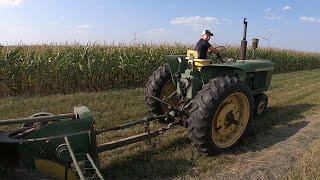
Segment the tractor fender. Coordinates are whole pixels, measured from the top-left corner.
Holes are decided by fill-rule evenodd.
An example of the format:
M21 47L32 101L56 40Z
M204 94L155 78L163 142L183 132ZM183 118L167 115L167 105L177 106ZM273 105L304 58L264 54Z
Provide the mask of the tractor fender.
M218 64L220 65L214 65L206 66L202 67L200 71L203 84L207 84L210 80L211 79L221 76L222 77L227 76L236 77L242 81L246 81L246 72L240 68L236 67L225 66L222 64Z
M170 69L171 76L174 83L175 85L177 81L175 74L176 76L176 73L182 73L187 69L188 63L185 55L167 55L166 57L166 61L168 62Z

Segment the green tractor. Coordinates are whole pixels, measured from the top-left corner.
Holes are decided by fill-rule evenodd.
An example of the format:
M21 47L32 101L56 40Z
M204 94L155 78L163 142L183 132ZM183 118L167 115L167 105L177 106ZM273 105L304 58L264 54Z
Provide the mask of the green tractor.
M146 94L145 101L150 115L154 116L166 114L173 109L184 112L183 120L184 124L188 129L189 137L201 152L211 155L222 152L234 146L245 133L247 128L254 118L256 119L261 116L266 112L268 97L264 92L268 90L274 69L274 63L268 60L252 59L245 60L246 44L246 35L247 23L245 18L244 23L244 36L241 45L240 60L223 58L198 59L198 51L188 50L186 55L171 55L167 56L167 62L152 73L146 86ZM253 46L254 52L258 45L258 39L253 39ZM226 49L220 45L219 49L222 51Z

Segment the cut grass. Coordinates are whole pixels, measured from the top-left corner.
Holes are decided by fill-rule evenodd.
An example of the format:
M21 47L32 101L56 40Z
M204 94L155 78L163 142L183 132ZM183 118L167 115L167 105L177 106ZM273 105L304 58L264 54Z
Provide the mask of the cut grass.
M238 163L245 159L252 161L266 161L260 158L261 151L268 153L269 148L287 140L308 124L301 119L320 112L320 94L318 89L320 80L320 70L312 70L274 75L270 89L267 93L270 99L268 111L265 117L259 120L255 120L250 134L237 145L232 151L212 157L207 157L199 153L187 138L187 133L184 128L179 127L153 141L155 146L149 146L142 142L112 151L101 154L102 171L107 178L127 179L156 178L195 178L199 176L207 178L219 173L219 177L224 178L223 173L230 171L230 167L246 170L248 167L244 164ZM53 114L72 112L74 106L86 105L93 113L98 128L108 127L135 119L139 119L147 115L144 99L144 88L124 90L114 90L105 92L87 93L79 93L67 95L59 95L39 97L19 97L0 99L0 119L23 117L42 111L52 112ZM292 163L284 164L289 170L289 178L301 177L307 168L318 168L318 166L310 166L307 162L311 155L320 154L317 150L319 142L312 142L307 153L295 162L305 163L292 169ZM127 136L143 130L140 126L133 129L107 134L99 137L97 142L102 143L114 139ZM307 177L319 177L317 169L313 169ZM157 124L152 127L158 127L161 125ZM285 176L279 173L279 177ZM274 167L278 163L274 162Z
M297 162L297 167L295 167L289 176L290 179L299 179L303 180L314 179L320 179L320 170L319 172L320 166L320 147L320 140L317 140L313 142L304 154L298 164Z

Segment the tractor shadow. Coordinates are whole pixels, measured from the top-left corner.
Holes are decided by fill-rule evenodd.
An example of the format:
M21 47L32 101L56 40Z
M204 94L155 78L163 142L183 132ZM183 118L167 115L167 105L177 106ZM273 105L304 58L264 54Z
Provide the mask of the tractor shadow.
M170 141L168 144L155 148L151 148L144 149L134 154L122 156L120 159L114 160L107 164L107 165L102 172L107 179L171 179L187 173L194 167L196 166L195 161L186 158L182 155L168 157L173 154L172 151L181 151L181 153L194 148L187 136L180 136ZM300 104L296 105L290 105L269 107L266 114L263 118L254 120L246 136L232 149L222 154L212 158L214 159L224 154L242 154L251 151L259 151L269 147L279 142L284 141L296 133L309 123L303 118L305 118L302 114L314 106L310 104ZM161 143L167 140L163 139Z
M259 119L254 119L245 137L239 142L238 146L229 152L227 153L243 153L249 151L259 151L263 149L267 148L279 142L284 141L292 136L309 124L309 123L302 114L307 111L315 105L309 104L298 104L294 105L277 106L269 107L264 117Z
M104 168L102 172L107 179L171 179L179 175L184 174L194 167L194 163L189 160L182 157L170 157L171 153L168 156L168 151L173 151L177 149L181 149L181 152L189 146L191 146L191 143L187 137L178 137L170 142L168 145L163 146L154 148L148 146L147 149L142 149L139 153L132 155L127 155L120 160L114 161L109 164ZM162 142L165 140L161 140Z

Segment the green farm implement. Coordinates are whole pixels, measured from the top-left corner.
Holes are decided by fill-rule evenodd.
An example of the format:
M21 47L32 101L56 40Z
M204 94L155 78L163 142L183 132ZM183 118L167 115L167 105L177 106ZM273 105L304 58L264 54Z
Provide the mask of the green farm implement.
M118 148L123 146L141 141L147 140L160 135L171 127L175 123L172 123L158 130L151 131L148 124L154 120L168 118L168 116L162 115L155 117L150 117L109 128L97 130L94 127L94 123L92 115L90 111L86 106L75 107L73 113L55 115L43 112L35 114L30 117L26 118L3 120L0 121L0 126L22 124L22 127L14 130L0 132L0 154L1 158L0 165L0 173L7 174L21 164L29 169L36 169L58 179L104 179L99 169L99 162L98 153ZM145 133L103 144L97 145L96 136L107 132L120 130L134 126L140 124L145 124Z
M157 137L176 125L181 125L188 129L189 137L201 152L212 155L225 151L233 147L246 132L251 122L256 120L266 112L268 97L264 92L268 90L274 68L274 64L268 60L254 59L246 59L246 35L247 23L244 19L244 35L241 45L240 59L225 58L223 54L224 47L218 47L222 56L199 59L198 52L189 49L186 55L167 55L167 62L152 73L146 85L146 92L145 101L150 116L113 127L102 129L95 129L92 114L87 107L75 107L73 113L57 115L46 113L39 113L27 118L4 120L0 120L0 126L23 124L16 129L0 132L0 149L1 153L0 172L8 174L14 169L22 164L29 169L37 169L59 179L84 179L88 178L95 179L104 179L99 169L99 153L111 150L131 144L143 141L150 142L152 138ZM145 132L140 134L98 145L95 138L101 134L128 128L143 123ZM152 129L150 125L154 120L162 123L163 127L159 129ZM258 45L258 39L253 39L252 48L256 49Z

